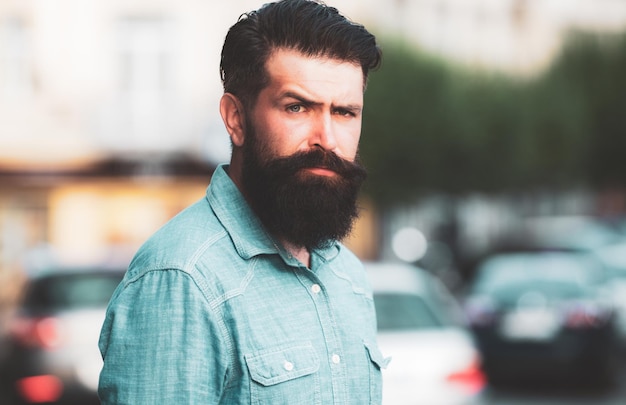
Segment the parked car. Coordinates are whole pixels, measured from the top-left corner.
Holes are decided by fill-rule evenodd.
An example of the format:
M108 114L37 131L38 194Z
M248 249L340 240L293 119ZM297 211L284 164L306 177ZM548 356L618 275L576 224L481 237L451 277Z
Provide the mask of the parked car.
M366 263L366 268L373 288L378 324L378 341L383 354L391 357L391 362L383 372L383 403L387 405L418 404L477 404L485 384L485 378L480 367L480 355L466 326L463 314L457 301L438 279L424 270L407 264L385 263Z
M623 352L626 353L626 240L622 242L604 246L595 251L596 256L605 268L608 278L608 290L609 294L613 299L614 306L616 311L617 327L620 343Z
M554 251L575 252L590 252L598 248L618 242L624 239L624 234L614 226L592 216L539 216L526 218L497 244L496 249L507 252L542 252Z
M97 385L102 362L97 344L108 301L124 275L124 269L92 268L61 268L35 275L29 279L17 311L9 323L6 341L6 356L0 365L0 380L4 386L3 391L11 398L5 398L6 403L87 404L97 404Z
M607 384L613 382L617 368L615 314L611 299L606 292L604 273L598 266L598 262L587 254L568 252L514 253L495 255L480 265L465 302L465 308L483 357L484 369L491 383L547 380L553 381Z

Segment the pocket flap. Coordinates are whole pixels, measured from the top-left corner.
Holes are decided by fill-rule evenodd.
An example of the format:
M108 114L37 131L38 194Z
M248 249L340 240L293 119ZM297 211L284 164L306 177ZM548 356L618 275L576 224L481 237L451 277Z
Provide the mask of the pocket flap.
M378 346L370 342L364 342L365 347L369 355L371 361L376 364L379 368L383 369L387 368L388 365L391 360L391 357L384 357L380 350L379 350Z
M313 347L309 344L294 346L282 347L259 351L245 356L247 365L253 380L265 386L269 386L300 377L316 372L319 368L319 359Z

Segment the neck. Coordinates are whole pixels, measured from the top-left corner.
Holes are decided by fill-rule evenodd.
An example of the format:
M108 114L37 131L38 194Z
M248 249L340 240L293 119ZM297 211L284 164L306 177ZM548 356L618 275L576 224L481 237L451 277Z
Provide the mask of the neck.
M307 248L294 245L286 241L282 240L280 241L283 246L291 255L297 259L303 264L308 267L310 267L310 253Z

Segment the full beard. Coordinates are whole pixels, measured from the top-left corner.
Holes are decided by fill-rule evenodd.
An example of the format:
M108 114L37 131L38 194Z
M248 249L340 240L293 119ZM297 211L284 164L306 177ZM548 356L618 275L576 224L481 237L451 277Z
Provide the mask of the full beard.
M366 177L366 171L357 161L351 162L341 158L335 154L321 149L297 153L288 157L262 159L270 156L267 150L261 145L252 128L248 127L246 141L243 146L244 163L242 173L242 182L246 199L268 232L274 237L288 242L296 246L311 249L327 247L336 240L341 240L349 234L359 213L357 202L359 191ZM311 174L303 169L320 167L331 170L337 174L329 177Z

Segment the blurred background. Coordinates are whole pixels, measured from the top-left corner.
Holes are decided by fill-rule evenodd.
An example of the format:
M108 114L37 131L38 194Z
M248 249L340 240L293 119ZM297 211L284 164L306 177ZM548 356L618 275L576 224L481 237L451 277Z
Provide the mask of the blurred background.
M626 333L626 244L626 159L621 157L626 145L626 0L330 0L326 1L377 34L385 53L382 68L370 75L360 153L370 175L361 199L362 215L347 243L365 262L405 263L439 280L458 303L464 319L458 326L471 336L484 382L471 373L472 390L465 400L492 403L622 403L626 393L610 381L626 383L621 347ZM51 272L72 274L107 270L122 271L140 244L175 213L203 196L215 166L229 159L229 141L217 111L221 88L218 67L223 37L242 12L259 7L263 1L243 0L216 3L205 0L0 0L0 331L8 343L0 346L0 368L14 370L24 359L2 361L14 350L15 336L38 332L38 322L25 327L24 312L32 319L49 319L27 307L34 281ZM559 347L576 347L555 362L607 373L591 390L571 391L581 385L568 379L563 390L553 390L554 384L531 385L526 379ZM21 381L29 402L53 402L64 391L62 379ZM84 303L84 291L109 285L100 281L91 284L80 281L76 300L61 309ZM30 372L15 376L7 371L0 374L9 392ZM509 292L506 280L520 286L520 274L527 274L528 288ZM595 355L587 347L608 346L612 351ZM505 381L502 364L519 372ZM525 372L519 361L537 357ZM587 336L609 334L606 341ZM556 253L568 255L567 259L551 257ZM414 398L407 402L434 404ZM550 290L556 279L560 287Z

